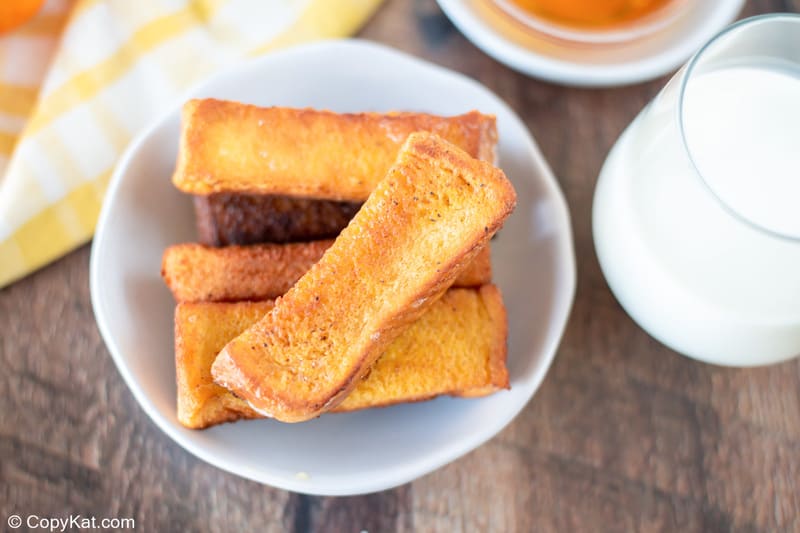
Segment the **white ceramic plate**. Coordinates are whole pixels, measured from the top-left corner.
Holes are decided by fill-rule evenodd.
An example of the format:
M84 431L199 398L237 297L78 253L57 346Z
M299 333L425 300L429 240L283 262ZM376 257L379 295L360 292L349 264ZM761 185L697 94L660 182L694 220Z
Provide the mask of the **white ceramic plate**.
M440 7L465 36L490 56L514 69L534 77L568 85L600 87L630 84L655 78L678 68L698 49L735 18L744 4L744 0L713 0L689 1L684 13L664 29L642 38L613 45L573 45L534 35L498 11L489 0L438 0Z
M94 240L91 263L92 300L99 328L120 372L142 407L160 428L191 453L227 471L277 487L310 494L341 495L372 492L400 485L450 462L488 440L510 422L532 397L551 363L567 319L575 289L575 268L568 211L560 190L525 126L497 96L465 77L377 45L358 41L334 41L302 46L244 63L200 86L192 95L230 99L262 105L326 108L342 112L357 111L419 110L448 115L476 109L497 115L500 139L499 163L516 186L520 203L493 244L495 278L504 294L510 320L510 346L508 362L512 389L481 399L444 399L346 414L325 415L305 424L285 424L271 420L246 421L194 432L181 426L176 419L176 395L173 353L173 299L159 277L161 257L167 245L196 240L191 200L171 186L179 132L178 104L128 147L113 175Z

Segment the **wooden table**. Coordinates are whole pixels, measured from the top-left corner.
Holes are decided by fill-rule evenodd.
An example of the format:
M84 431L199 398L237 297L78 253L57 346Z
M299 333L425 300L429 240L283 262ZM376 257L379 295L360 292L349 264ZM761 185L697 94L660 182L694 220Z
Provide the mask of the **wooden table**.
M571 209L578 263L578 290L571 319L554 364L535 398L506 430L482 447L446 467L398 489L361 497L337 498L308 497L262 486L223 472L191 456L159 431L141 410L117 372L98 333L91 310L88 283L88 245L0 292L0 528L10 515L135 517L138 531L339 531L343 532L426 531L800 531L800 361L754 370L722 369L694 362L663 347L638 328L614 300L598 268L590 232L590 209L595 180L604 157L620 132L664 83L665 79L621 89L585 90L561 87L527 78L495 62L470 44L445 18L433 0L389 0L360 34L473 76L507 101L528 124L559 179ZM744 15L779 10L800 11L799 1L762 0L749 2Z

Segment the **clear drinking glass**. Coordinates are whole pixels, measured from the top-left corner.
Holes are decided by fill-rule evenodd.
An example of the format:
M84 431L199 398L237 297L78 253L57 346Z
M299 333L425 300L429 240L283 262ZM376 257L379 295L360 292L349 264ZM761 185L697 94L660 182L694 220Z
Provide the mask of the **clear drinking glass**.
M614 295L636 322L654 337L682 354L715 364L747 366L783 361L800 354L800 15L776 14L745 19L727 28L707 44L674 77L623 133L610 153L598 179L593 208L594 238L600 265Z

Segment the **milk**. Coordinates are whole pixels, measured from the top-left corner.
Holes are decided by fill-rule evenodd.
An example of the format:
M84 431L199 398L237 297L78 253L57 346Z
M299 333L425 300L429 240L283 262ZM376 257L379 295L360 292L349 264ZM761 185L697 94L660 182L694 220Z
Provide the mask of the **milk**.
M778 361L800 354L800 74L784 65L741 62L691 76L687 84L682 115L686 142L684 147L676 107L679 75L665 89L665 93L644 110L618 141L603 167L596 190L593 217L595 243L600 264L614 294L631 316L648 332L677 351L713 363L746 366ZM774 234L798 237L794 240Z
M800 238L800 72L777 65L772 68L753 68L746 65L713 71L692 80L686 94L683 114L684 130L689 151L700 173L713 191L731 208L753 223L777 233Z

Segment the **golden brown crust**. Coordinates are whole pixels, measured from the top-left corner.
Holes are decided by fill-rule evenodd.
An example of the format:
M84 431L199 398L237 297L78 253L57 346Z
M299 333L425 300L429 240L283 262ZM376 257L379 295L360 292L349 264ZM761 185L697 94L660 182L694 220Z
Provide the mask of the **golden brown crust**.
M475 111L454 117L441 117L420 113L374 113L340 114L312 109L264 108L235 102L210 99L195 99L184 104L179 153L173 183L184 192L203 195L222 192L258 193L350 201L364 201L394 162L398 152L408 135L416 131L434 132L475 157L493 162L497 135L495 118Z
M285 422L308 420L339 404L384 350L441 295L493 235L513 209L517 198L513 188L502 172L486 162L476 160L453 145L430 133L415 133L409 136L394 166L324 256L284 295L264 318L225 346L211 368L215 381L236 393L257 409Z
M306 243L278 244L268 244L245 246L209 247L197 244L181 244L168 247L163 256L161 274L177 302L230 301L275 299L283 294L320 259L333 240L325 240ZM453 287L476 287L491 282L490 246L486 245L453 283Z
M315 263L321 258L325 250L332 244L332 240L304 243L240 246L216 248L195 244L182 244L169 247L164 253L161 273L164 280L178 302L260 300L273 299L283 294Z
M505 372L505 325L497 320L492 307L503 305L499 293L489 285L479 289L451 289L389 346L372 368L370 373L334 411L341 412L426 400L441 395L472 397L487 395L508 386L496 377L498 367ZM186 303L177 305L175 316L176 344L176 370L178 389L178 420L188 428L202 428L243 418L262 418L248 403L212 381L211 366L218 351L230 340L255 322L273 306L272 302L242 302L238 303Z
M490 359L490 372L492 385L501 388L510 389L509 375L506 364L507 354L508 322L506 309L499 288L494 285L484 285L480 290L481 298L493 323L497 326L493 329L492 346L491 353L495 356Z

